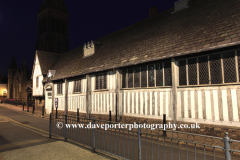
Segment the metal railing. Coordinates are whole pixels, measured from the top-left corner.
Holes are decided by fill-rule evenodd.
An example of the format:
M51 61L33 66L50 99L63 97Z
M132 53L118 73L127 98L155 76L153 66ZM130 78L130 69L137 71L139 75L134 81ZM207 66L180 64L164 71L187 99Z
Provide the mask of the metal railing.
M85 145L92 148L92 152L101 151L126 159L139 159L137 160L149 159L153 160L157 159L170 160L180 159L187 160L197 159L202 160L210 159L213 160L220 159L224 160L239 159L240 155L240 150L238 150L238 146L240 146L240 141L229 139L227 131L224 138L198 134L169 130L164 130L160 129L152 130L144 129L140 127L130 130L128 128L110 128L100 127L104 124L113 125L118 123L91 118L85 118L77 116L63 115L54 116L50 113L49 137L56 136L64 137L65 141L69 139ZM95 128L89 128L90 125L95 125Z

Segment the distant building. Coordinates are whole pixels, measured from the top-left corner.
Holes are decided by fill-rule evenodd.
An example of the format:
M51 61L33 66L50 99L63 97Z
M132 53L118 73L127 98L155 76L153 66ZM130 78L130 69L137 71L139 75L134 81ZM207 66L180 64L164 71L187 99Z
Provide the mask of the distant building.
M5 99L6 97L7 99L7 86L8 88L7 81L7 77L4 76L3 78L1 74L0 76L0 99L1 101Z
M24 102L27 102L27 93L25 90L30 84L30 86L32 85L31 74L31 70L28 69L25 63L25 59L23 62L21 69L17 67L17 65L14 56L13 56L11 60L10 64L8 68L8 87L7 98L12 99L21 99L23 103Z

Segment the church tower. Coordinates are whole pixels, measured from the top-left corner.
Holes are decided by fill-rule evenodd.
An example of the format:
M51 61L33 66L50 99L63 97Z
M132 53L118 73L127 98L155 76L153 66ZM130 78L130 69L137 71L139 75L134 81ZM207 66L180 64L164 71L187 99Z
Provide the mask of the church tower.
M43 0L40 9L38 13L38 27L37 40L36 49L38 50L52 52L59 53L63 53L69 50L69 40L68 25L69 17L68 13L64 0Z

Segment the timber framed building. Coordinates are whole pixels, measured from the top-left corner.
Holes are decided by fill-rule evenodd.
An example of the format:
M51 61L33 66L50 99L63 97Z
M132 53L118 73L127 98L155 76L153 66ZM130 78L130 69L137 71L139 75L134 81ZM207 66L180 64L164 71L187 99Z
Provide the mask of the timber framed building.
M162 119L162 115L166 114L168 120L190 122L196 122L205 124L224 125L240 127L240 22L240 1L230 0L193 0L186 3L188 5L173 8L158 14L151 11L151 17L99 39L90 42L80 47L56 56L51 63L52 65L48 70L47 76L43 77L40 84L45 95L45 108L47 113L54 112L54 99L58 97L58 109L67 112L76 112L78 107L80 112L88 117L94 115L107 116L110 111L117 116L118 122L124 117ZM35 80L32 85L35 86Z

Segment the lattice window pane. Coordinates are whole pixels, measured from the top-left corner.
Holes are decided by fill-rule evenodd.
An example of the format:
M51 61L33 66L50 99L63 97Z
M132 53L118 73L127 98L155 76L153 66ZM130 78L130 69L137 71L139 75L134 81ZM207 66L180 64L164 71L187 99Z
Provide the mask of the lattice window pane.
M76 81L74 81L74 92L76 92L76 85L77 85Z
M179 85L187 85L186 72L186 60L180 60L179 63Z
M142 66L141 69L141 87L147 87L147 66Z
M96 90L99 89L99 79L98 81L99 77L100 76L96 75L95 80L95 84L96 88L95 86Z
M102 75L99 75L99 89L102 89L103 85L103 80Z
M107 89L107 75L105 74L99 74L101 75L96 75L96 90L99 89Z
M191 59L188 59L188 75L189 85L197 85L197 59L195 58Z
M200 57L198 58L199 70L199 84L209 84L209 78L208 63L208 57L206 56L202 57Z
M148 68L148 86L151 87L155 87L155 83L154 70L154 65L149 65Z
M237 51L238 61L238 67L239 79L240 81L240 50Z
M78 92L81 92L81 80L78 80Z
M81 92L81 80L77 80L75 81L74 82L74 92Z
M156 64L156 86L163 86L163 71L162 64Z
M127 88L126 84L128 83L126 81L127 69L123 69L122 72L122 88Z
M221 62L221 55L219 54L216 54L209 56L210 60L210 66L211 80L211 84L218 84L222 83L222 77Z
M128 88L133 88L133 68L128 68Z
M171 86L172 85L172 81L171 68L171 62L168 62L164 63L164 74L165 82L165 86Z
M107 89L107 74L103 74L103 89Z
M140 87L140 67L136 67L138 68L134 68L134 87Z
M57 94L62 94L62 83L58 83L57 86Z
M222 54L223 58L223 62L224 74L224 82L227 83L236 82L236 75L235 60L235 55L234 51L225 53Z

